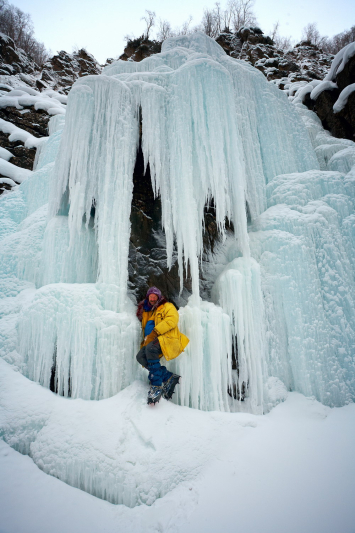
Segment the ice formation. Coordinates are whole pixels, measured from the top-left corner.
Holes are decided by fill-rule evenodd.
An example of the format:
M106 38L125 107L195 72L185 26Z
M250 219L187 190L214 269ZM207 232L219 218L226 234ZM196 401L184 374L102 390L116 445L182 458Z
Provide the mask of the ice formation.
M1 198L0 258L1 284L0 354L33 380L66 396L95 401L112 396L146 374L134 362L140 339L140 327L135 315L135 306L127 294L128 261L133 175L141 127L144 162L149 163L154 193L160 196L169 263L176 245L181 278L188 267L192 278L192 294L187 305L180 310L180 328L191 339L187 350L168 367L184 376L175 401L181 405L206 410L265 412L285 397L285 388L316 397L329 406L339 406L353 400L355 387L354 185L355 144L330 137L317 119L296 97L293 104L255 68L227 56L217 43L203 34L165 40L161 52L138 63L118 61L106 67L101 76L87 76L77 81L69 95L65 119L61 111L50 120L50 136L39 144L35 169L15 190ZM199 292L199 263L203 250L203 208L212 200L215 207L224 265L216 277L210 301L202 301ZM64 112L64 103L48 94L37 106L54 105ZM234 244L226 237L225 218L234 225ZM14 93L10 96L21 101L39 96ZM17 136L21 134L0 121L0 128Z

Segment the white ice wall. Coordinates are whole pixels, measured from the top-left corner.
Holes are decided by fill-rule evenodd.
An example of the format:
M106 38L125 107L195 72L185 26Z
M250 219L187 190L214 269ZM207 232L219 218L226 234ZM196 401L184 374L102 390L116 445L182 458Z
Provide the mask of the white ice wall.
M1 283L14 289L4 296L0 326L0 354L11 348L11 359L26 375L48 387L55 357L59 392L70 395L94 400L111 396L134 380L145 376L133 360L141 337L135 310L126 293L133 171L139 138L139 122L142 118L142 141L145 164L150 164L153 190L161 196L168 257L176 244L179 256L180 274L189 264L194 290L188 305L180 311L180 327L191 340L186 352L168 366L184 377L175 402L206 410L247 410L263 412L285 396L285 386L316 397L328 405L341 405L354 398L354 218L353 144L332 139L301 105L291 106L283 94L250 66L227 57L219 46L206 36L198 34L165 42L162 52L139 63L117 61L105 69L103 76L89 76L77 81L70 93L64 131L62 117L52 119L49 137L37 159L37 170L13 192L0 199L3 238L0 242ZM213 304L199 299L199 259L202 253L203 208L213 198L217 222L222 237L226 216L235 227L235 245L224 253L226 267L213 287ZM237 336L238 370L231 370L232 345ZM251 219L247 226L246 201ZM239 397L233 401L234 385Z

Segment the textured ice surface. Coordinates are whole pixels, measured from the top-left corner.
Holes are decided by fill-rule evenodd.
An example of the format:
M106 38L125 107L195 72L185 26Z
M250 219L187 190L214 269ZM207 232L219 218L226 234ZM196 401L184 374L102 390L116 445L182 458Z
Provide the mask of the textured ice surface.
M139 63L118 61L107 67L103 75L80 78L69 94L65 128L62 114L50 119L50 137L39 145L35 170L19 187L0 199L0 356L6 361L0 361L0 436L17 450L30 455L41 470L107 501L128 506L150 505L176 487L192 482L216 453L216 436L228 443L237 423L226 413L203 413L196 410L264 413L286 399L288 390L295 390L331 406L340 406L355 400L355 285L354 142L330 137L316 116L295 99L293 105L254 68L229 58L213 40L198 34L165 41L162 52ZM147 373L134 360L140 344L140 327L133 304L126 295L133 173L141 123L145 165L149 162L154 192L160 195L169 258L177 245L181 275L188 264L194 291L186 306L180 309L179 328L191 339L186 351L166 366L183 377L171 404L163 400L153 410L146 407ZM211 251L205 273L214 303L199 298L199 261L203 248L203 218L205 204L213 201L222 238L227 216L236 231L217 243L215 256ZM255 426L255 416L238 415L245 425Z
M146 164L149 160L154 187L162 196L163 222L167 236L167 249L171 255L174 233L177 241L181 267L183 252L185 261L189 261L196 291L197 269L196 258L201 254L203 207L210 197L214 199L218 227L223 230L226 215L234 223L240 247L244 255L248 253L245 219L245 195L248 202L249 213L254 217L266 208L265 187L267 180L280 172L300 171L318 167L314 154L310 149L309 138L296 115L283 94L265 81L263 75L243 62L238 62L226 56L217 43L202 34L197 34L192 37L181 37L168 40L162 48L162 52L139 63L115 62L104 69L104 74L124 81L136 96L137 104L142 110L143 150ZM290 120L293 126L292 134L289 130Z
M19 319L19 351L26 365L26 373L29 378L49 388L54 363L56 369L54 380L59 394L75 398L92 399L97 400L111 396L127 386L134 380L139 369L134 358L139 348L139 324L133 313L116 313L103 309L100 299L100 294L94 284L80 284L58 284L48 285L37 291L32 301L22 309Z
M265 363L265 332L264 305L261 291L260 268L256 260L239 257L230 262L217 280L212 293L214 300L228 313L231 324L235 352L238 356L238 370L236 387L236 395L239 401L243 398L243 390L249 390L247 401L249 409L253 412L262 414L264 405L263 392L266 372Z
M12 289L4 298L0 328L0 353L32 379L69 397L96 400L114 395L137 378L146 376L133 359L139 347L140 331L134 308L126 293L133 174L141 120L142 143L145 165L149 163L154 192L160 195L169 258L176 243L181 274L188 265L194 291L187 306L180 309L180 328L191 340L184 354L166 366L184 377L173 400L182 405L208 410L264 412L285 397L285 388L313 395L328 405L341 405L354 398L354 183L353 166L354 142L331 138L315 115L298 102L292 106L283 93L266 81L262 74L245 63L229 58L215 42L202 34L165 41L162 52L139 63L117 61L106 67L102 76L89 76L78 80L69 94L66 118L58 114L50 120L50 137L39 146L34 173L1 201L0 282ZM205 204L214 201L217 224L223 238L226 216L236 229L232 246L230 237L218 244L218 267L212 263L208 273L214 304L199 299L199 261L203 248L203 217Z
M56 163L50 202L50 215L68 214L70 246L74 246L75 241L81 238L84 216L88 232L92 207L95 206L96 228L98 248L98 279L106 296L105 306L115 311L123 310L125 306L126 288L128 273L128 253L130 229L130 216L133 182L132 178L138 142L138 123L136 107L133 105L131 92L124 83L107 77L89 76L75 84L70 94L66 124ZM65 212L69 202L69 213Z

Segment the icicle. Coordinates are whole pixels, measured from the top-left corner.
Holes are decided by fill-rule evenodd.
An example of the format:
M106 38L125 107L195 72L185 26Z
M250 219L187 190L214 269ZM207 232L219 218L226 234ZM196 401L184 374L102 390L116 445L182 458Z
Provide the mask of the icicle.
M58 394L90 400L97 400L114 395L133 381L139 370L135 358L139 348L139 325L131 306L126 313L116 313L102 309L99 292L93 284L58 284L48 285L38 290L33 300L23 311L19 320L19 335L20 343L19 350L27 366L27 374L29 378L49 388L51 381Z
M175 401L180 404L203 410L213 410L230 411L228 393L232 386L231 365L232 346L231 341L232 340L229 318L220 308L211 303L201 301L199 306L190 303L180 310L180 322L179 327L189 338L190 342L184 353L167 365L172 371L182 376L181 385L176 388L177 392Z
M56 173L53 184L50 213L52 217L60 210L62 199L68 186L69 190L69 225L71 246L82 230L83 217L88 227L93 204L96 210L95 220L98 248L98 279L105 297L105 307L114 310L124 310L126 299L126 286L128 275L128 252L130 228L129 218L130 214L133 183L132 179L138 142L138 121L130 92L125 84L117 80L103 76L89 76L76 82L70 93L65 127L59 152L56 162Z
M260 268L254 259L237 258L231 262L217 280L212 293L214 301L220 304L224 311L229 315L233 337L237 339L237 399L245 401L250 405L250 410L254 413L259 414L263 412L263 389L266 378L265 373L265 342L264 309L261 289Z

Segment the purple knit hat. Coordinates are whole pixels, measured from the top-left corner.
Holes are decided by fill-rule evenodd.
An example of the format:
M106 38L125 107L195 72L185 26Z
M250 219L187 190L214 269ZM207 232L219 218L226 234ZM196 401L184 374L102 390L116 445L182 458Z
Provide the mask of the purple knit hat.
M150 294L154 294L158 296L158 300L160 300L162 298L162 294L160 290L154 286L152 287L150 287L146 294L146 298L148 298Z

